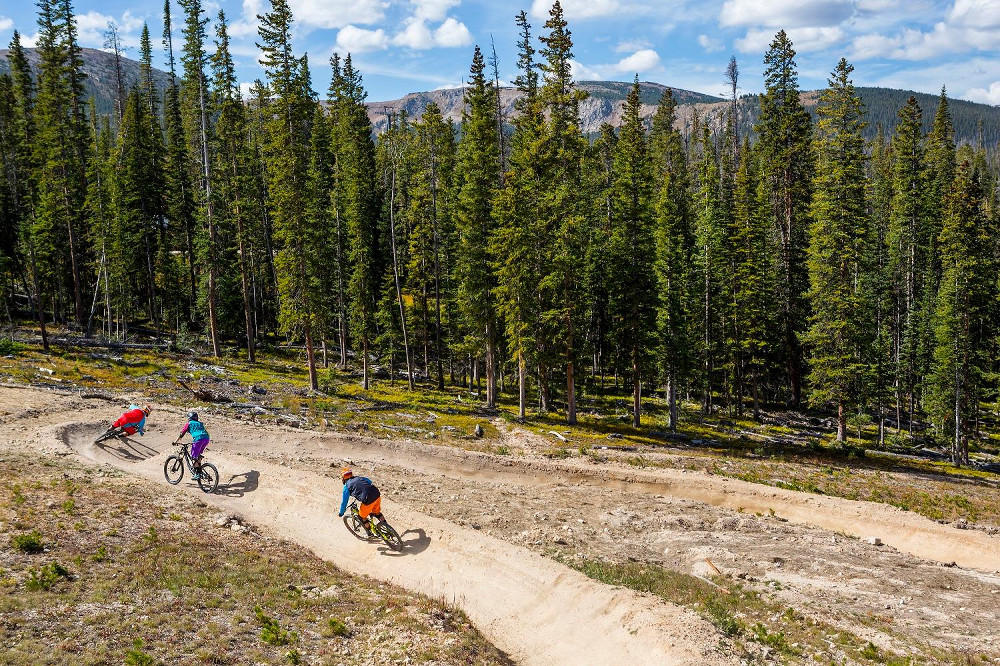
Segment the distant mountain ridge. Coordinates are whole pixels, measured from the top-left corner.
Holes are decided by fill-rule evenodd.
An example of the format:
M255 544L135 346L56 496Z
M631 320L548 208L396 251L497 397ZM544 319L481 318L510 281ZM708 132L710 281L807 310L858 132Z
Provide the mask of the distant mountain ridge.
M83 63L82 69L86 76L84 83L87 95L94 98L98 116L114 112L117 89L114 54L97 49L83 48L81 52ZM123 83L126 95L131 87L140 81L140 62L122 56ZM167 88L170 78L169 74L153 67L154 82L161 93ZM41 58L36 48L24 48L25 55L33 69L37 70ZM0 73L9 71L8 49L0 49Z
M915 96L923 111L924 131L930 130L938 100L937 95L885 88L856 87L868 111L866 136L872 138L880 124L888 136L895 126L898 112L910 95ZM427 103L436 102L445 118L461 122L464 89L456 88L412 93L395 100L368 102L368 113L376 132L384 130L389 115L405 111L412 120L421 116ZM576 84L589 95L580 105L581 129L588 134L595 134L603 123L619 126L622 116L623 104L632 83L613 81L581 81ZM981 139L986 146L1000 146L1000 107L949 98L949 105L955 127L956 142L975 144ZM114 111L117 91L113 53L85 47L82 51L87 94L95 97L98 115ZM674 87L673 92L678 102L678 125L682 128L690 125L694 113L718 127L729 102L720 97ZM640 82L641 115L648 120L667 86L656 82ZM745 95L739 99L741 133L750 133L759 113L759 99L757 95ZM503 87L501 91L501 108L508 123L513 119L515 103L520 94L515 88ZM122 57L125 90L139 81L140 66L136 60ZM814 114L820 91L802 91L802 101ZM154 82L162 92L169 84L169 73L153 68ZM30 64L37 68L39 57L36 49L24 49ZM0 72L9 71L6 49L0 49Z

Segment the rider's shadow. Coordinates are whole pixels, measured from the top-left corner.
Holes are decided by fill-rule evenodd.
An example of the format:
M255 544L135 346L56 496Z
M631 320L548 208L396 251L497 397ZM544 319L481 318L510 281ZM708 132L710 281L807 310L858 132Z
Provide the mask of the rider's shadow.
M231 497L242 497L244 494L255 491L258 487L260 473L254 469L247 472L231 476L227 483L218 487L216 493Z
M114 456L120 459L131 462L137 462L146 460L159 454L158 450L130 437L118 437L114 439L119 443L119 446L110 446L104 442L98 444L99 447Z
M418 528L405 531L400 535L400 539L402 546L401 550L397 551L384 546L379 548L379 553L386 556L395 557L420 554L427 549L432 541L423 528ZM409 539L406 537L412 535Z

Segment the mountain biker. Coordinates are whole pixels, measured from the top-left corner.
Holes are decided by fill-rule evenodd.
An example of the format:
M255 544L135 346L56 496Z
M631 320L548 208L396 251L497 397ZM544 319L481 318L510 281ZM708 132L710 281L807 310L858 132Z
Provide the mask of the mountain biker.
M144 429L146 418L151 413L151 405L146 405L143 409L135 405L130 405L129 410L124 413L120 418L113 423L112 427L121 427L125 435L132 435L138 431L141 436L144 435Z
M187 413L188 421L183 428L174 443L179 443L185 434L189 433L192 437L192 443L190 453L195 473L193 477L196 481L200 477L201 461L201 457L210 440L207 430L199 419L198 413L192 410Z
M361 503L359 513L367 531L371 533L372 525L367 516L372 515L382 520L380 492L370 479L363 477L355 476L350 468L341 469L341 476L343 484L343 492L342 501L338 516L343 517L347 507L349 497L353 497Z

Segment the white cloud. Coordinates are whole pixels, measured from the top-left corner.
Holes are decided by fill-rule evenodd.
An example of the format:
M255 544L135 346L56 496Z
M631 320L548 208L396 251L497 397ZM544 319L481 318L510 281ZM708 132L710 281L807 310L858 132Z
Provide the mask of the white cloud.
M706 52L711 53L722 50L724 46L721 41L710 37L702 33L697 39L698 43Z
M580 19L614 15L625 9L619 0L563 0L561 3L566 19ZM553 4L552 0L533 0L530 14L537 19L548 19L550 10Z
M451 8L461 4L461 0L411 0L414 7L413 17L431 22L443 21Z
M792 28L837 26L854 15L854 0L726 0L720 12L719 18L721 26L765 26L788 29Z
M425 21L409 19L405 29L401 32L396 34L392 39L393 45L408 47L417 50L425 50L433 47L433 36Z
M993 0L957 0L948 15L948 22L981 30L1000 29L1000 4Z
M91 10L84 14L76 15L78 41L83 46L102 48L109 23L115 23L123 46L134 47L139 46L139 32L143 24L143 20L134 16L127 9L118 20L115 17Z
M266 10L263 0L243 0L242 5L242 13L240 18L231 22L228 29L231 36L236 37L256 36L259 22L256 16L264 14Z
M651 49L644 49L622 59L616 64L612 66L614 72L624 74L646 72L657 68L661 63L661 59L657 52Z
M615 52L620 53L632 53L644 49L651 48L652 44L648 41L644 39L632 39L619 42L615 48Z
M372 24L381 21L384 17L384 10L387 4L382 0L288 0L295 21L302 27L311 28L334 29L353 24Z
M356 24L369 25L382 21L385 17L385 10L388 5L388 0L289 0L295 26L301 30L308 31L315 28L326 29L337 29ZM259 24L257 16L266 14L270 9L270 3L265 0L242 0L242 16L230 24L229 31L233 37L248 37L256 38Z
M987 104L996 105L1000 105L1000 81L995 81L990 84L989 89L983 88L973 88L967 91L963 96L966 99Z
M659 54L651 49L643 49L621 59L615 63L588 66L574 60L570 61L572 75L575 80L603 80L624 75L633 75L658 69L662 63Z
M370 30L349 25L343 28L338 32L335 50L340 53L360 53L372 51L383 50L388 47L388 39L383 29Z
M472 36L464 23L460 22L453 18L449 17L434 31L434 40L437 45L443 47L458 47L467 46L471 44L473 40Z
M0 31L4 31L8 30L12 28L14 23L12 19L0 15Z
M805 27L785 30L797 53L804 53L814 51L821 51L841 42L846 36L844 30L838 27ZM744 37L736 39L734 43L739 51L745 53L761 54L767 51L776 33L769 29L758 29L754 28L747 31Z
M571 59L570 64L571 74L574 80L602 80L604 77L595 69L590 68L575 60Z
M472 36L465 24L451 17L447 18L440 26L433 30L428 26L427 22L414 16L407 19L405 29L392 38L391 43L398 46L402 46L417 50L425 50L437 47L445 48L466 46L472 43Z

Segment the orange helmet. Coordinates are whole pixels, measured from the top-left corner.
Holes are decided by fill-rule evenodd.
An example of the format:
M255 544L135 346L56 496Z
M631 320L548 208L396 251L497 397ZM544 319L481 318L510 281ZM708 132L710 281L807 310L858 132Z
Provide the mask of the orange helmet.
M346 482L349 479L353 477L353 472L350 468L346 467L341 470L341 475L342 481Z
M148 416L153 408L151 406L147 404L143 409L144 413Z

